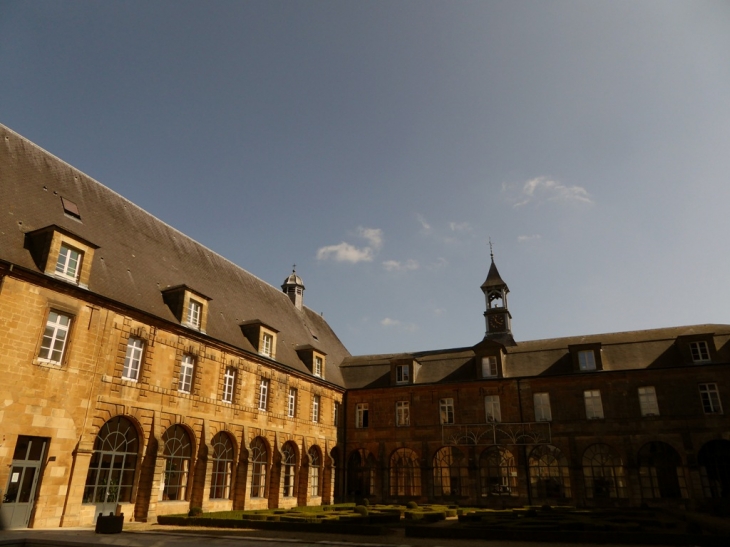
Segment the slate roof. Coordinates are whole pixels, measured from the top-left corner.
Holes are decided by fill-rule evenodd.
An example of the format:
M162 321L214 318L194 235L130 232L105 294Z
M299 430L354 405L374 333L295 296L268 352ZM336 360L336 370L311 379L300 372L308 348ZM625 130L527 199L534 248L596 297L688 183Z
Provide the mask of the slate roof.
M489 271L487 277L485 281L481 286L482 290L483 289L494 287L500 287L502 286L507 287L506 283L502 279L498 271L493 259L492 260Z
M730 364L730 325L717 324L687 326L517 342L515 346L504 347L503 378L551 376L574 373L570 347L586 344L600 344L603 371L613 371L682 366L688 365L676 342L678 337L701 335L713 335L717 359L713 362ZM500 345L486 340L474 347L449 349L426 352L355 356L346 358L341 364L342 374L348 389L387 387L391 385L390 376L391 363L396 360L413 359L421 365L413 383L424 384L476 381L476 355L485 344Z
M31 271L41 273L23 244L26 233L54 224L96 245L89 284L89 291L172 323L180 324L163 300L162 290L182 284L210 299L206 334L210 337L245 351L257 353L241 330L240 324L246 321L258 320L278 330L276 362L309 375L309 371L295 351L297 346L309 345L327 355L325 375L326 381L343 386L339 365L349 353L324 319L311 309L297 310L287 295L161 221L113 191L4 126L0 125L0 259ZM78 206L81 221L64 211L61 197Z

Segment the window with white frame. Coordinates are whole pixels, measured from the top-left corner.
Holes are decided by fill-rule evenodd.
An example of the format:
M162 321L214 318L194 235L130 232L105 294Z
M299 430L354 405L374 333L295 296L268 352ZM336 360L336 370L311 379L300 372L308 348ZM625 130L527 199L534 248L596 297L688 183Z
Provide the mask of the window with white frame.
M339 424L340 406L340 403L334 401L333 406L333 424L336 428Z
M656 394L654 386L638 387L638 394L641 412L641 416L658 416L659 412Z
M232 367L227 367L224 376L223 396L222 401L228 403L233 403L234 397L234 393L236 374L236 369Z
M297 388L289 388L288 394L287 405L287 414L289 418L294 418L296 413Z
M582 350L577 353L578 357L579 367L580 371L591 371L596 370L596 363L594 350Z
M715 383L710 383L706 384L699 384L699 388L704 414L721 414L723 413L720 400L719 391Z
M58 276L77 283L81 267L80 267L83 254L79 251L63 243L60 248L58 259L56 264L55 273Z
M312 402L312 422L317 423L319 422L320 406L320 395L313 395Z
M486 422L501 422L501 413L500 400L498 395L489 395L484 397L485 406Z
M368 403L357 403L355 410L355 428L367 428L369 420L368 417Z
M440 400L440 424L454 424L454 405L453 398L445 398Z
M48 316L39 354L38 358L41 361L61 365L68 338L71 323L71 316L54 311L50 311Z
M265 378L261 378L260 383L259 390L258 409L263 411L267 411L268 396L269 384L269 380Z
M483 378L496 377L498 376L498 371L497 360L496 356L488 356L482 357L481 366L481 374Z
M693 362L705 362L710 361L709 349L706 341L697 341L689 343L692 358Z
M601 395L600 390L586 390L584 393L584 399L587 419L603 419L604 417Z
M178 391L186 393L190 393L191 391L194 372L194 359L192 355L186 354L182 356L178 386Z
M194 328L199 329L201 324L202 304L194 299L190 298L188 304L186 319L186 324Z
M402 427L403 426L409 426L410 422L409 401L397 401L396 404L396 426Z
M273 336L269 333L263 332L261 340L261 346L260 353L265 356L270 357L272 356Z
M396 365L396 383L401 384L409 382L410 373L409 365Z
M533 395L535 417L535 421L552 421L552 417L549 393L545 392L535 393Z
M323 365L323 360L320 356L315 356L314 359L314 369L313 373L315 376L322 377Z
M144 342L142 339L134 337L130 337L128 341L124 366L122 374L122 378L127 380L138 381L139 375L144 347Z

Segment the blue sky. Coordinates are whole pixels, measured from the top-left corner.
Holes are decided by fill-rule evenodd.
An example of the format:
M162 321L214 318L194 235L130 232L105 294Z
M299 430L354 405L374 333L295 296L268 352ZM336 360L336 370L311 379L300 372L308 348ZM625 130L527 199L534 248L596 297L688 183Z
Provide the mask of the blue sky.
M4 0L0 6L0 121L267 282L279 286L295 262L306 286L305 304L323 314L353 354L424 350L475 345L484 335L484 299L479 287L488 273L490 236L498 268L509 286L514 336L519 340L729 321L730 217L730 3L719 1L516 1L146 2L31 2Z

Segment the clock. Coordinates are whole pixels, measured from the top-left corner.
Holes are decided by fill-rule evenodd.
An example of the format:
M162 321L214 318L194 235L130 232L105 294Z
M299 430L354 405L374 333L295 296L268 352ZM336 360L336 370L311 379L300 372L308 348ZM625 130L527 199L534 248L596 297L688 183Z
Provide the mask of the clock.
M505 319L504 315L500 314L498 315L493 315L489 317L489 326L490 332L501 331L505 330Z

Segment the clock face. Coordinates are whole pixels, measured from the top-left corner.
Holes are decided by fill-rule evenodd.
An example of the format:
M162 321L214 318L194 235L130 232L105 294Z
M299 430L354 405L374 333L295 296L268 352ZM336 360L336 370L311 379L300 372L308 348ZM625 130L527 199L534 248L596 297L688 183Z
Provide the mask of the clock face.
M505 320L504 315L494 315L489 318L490 331L497 331L504 330L505 326Z

